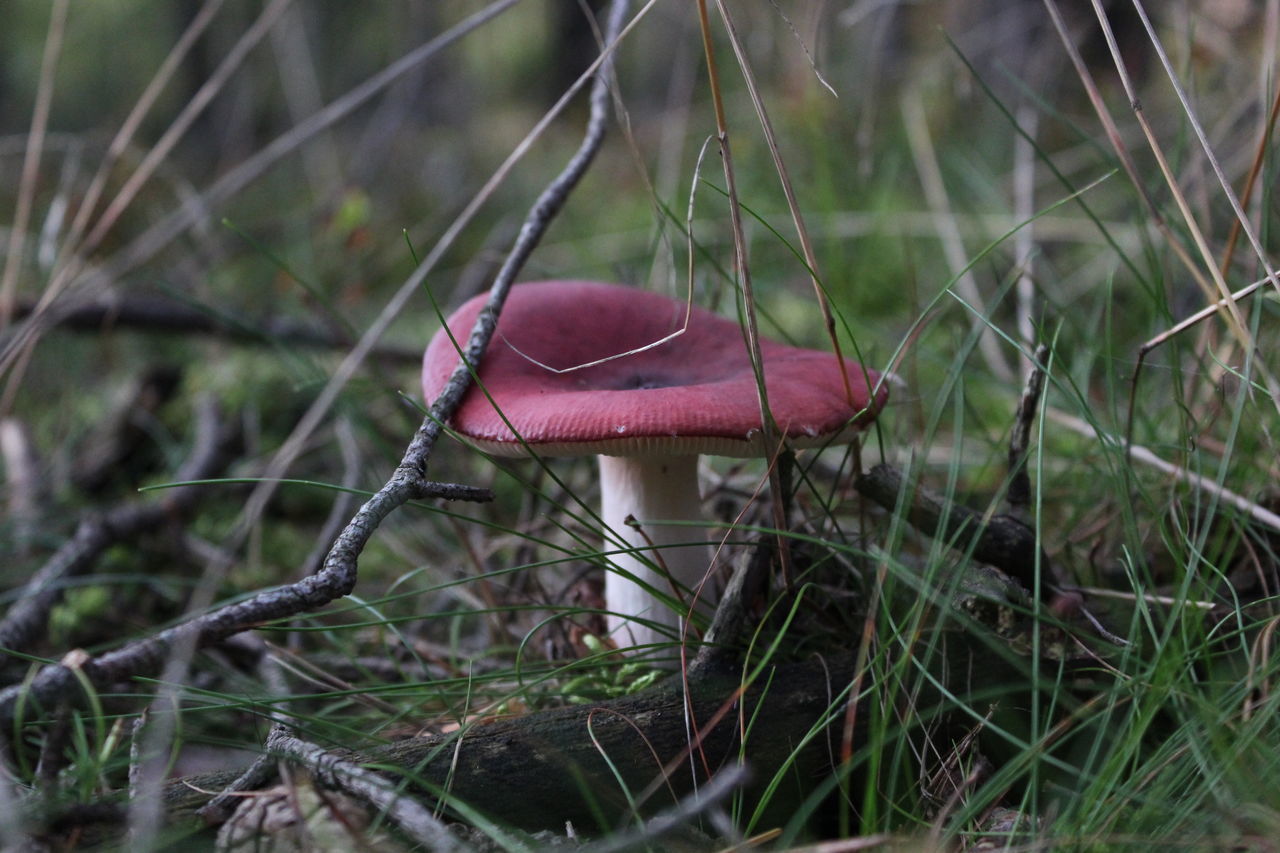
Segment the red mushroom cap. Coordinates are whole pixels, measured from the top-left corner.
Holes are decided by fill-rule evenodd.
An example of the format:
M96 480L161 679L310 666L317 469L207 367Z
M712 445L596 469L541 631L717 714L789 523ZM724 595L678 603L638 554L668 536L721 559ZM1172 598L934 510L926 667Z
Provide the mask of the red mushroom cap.
M657 455L708 454L746 457L767 456L772 449L763 446L757 389L742 331L736 323L694 306L686 332L657 347L567 373L552 373L529 359L563 370L642 347L681 328L686 304L658 294L618 285L581 281L547 281L513 286L478 374L493 403L476 386L470 389L452 420L453 427L483 450L505 456L525 455L526 451L494 407L495 403L529 446L541 455ZM874 418L887 399L887 388L874 372L845 359L854 400L847 401L842 376L834 355L760 340L770 407L778 426L796 448L848 441ZM434 336L424 357L423 390L429 402L443 389L459 358L443 329ZM467 302L447 320L455 338L464 344L486 297L482 295ZM879 385L873 401L869 386Z

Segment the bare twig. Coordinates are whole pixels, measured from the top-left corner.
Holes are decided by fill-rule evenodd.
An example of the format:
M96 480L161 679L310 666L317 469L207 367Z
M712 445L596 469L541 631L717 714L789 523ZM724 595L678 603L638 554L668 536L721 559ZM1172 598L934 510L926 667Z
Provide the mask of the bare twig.
M261 755L225 788L195 812L209 826L222 824L231 817L240 803L242 792L254 790L262 787L275 776L277 759L270 755Z
M698 0L698 12L708 76L708 83L712 98L728 199L735 254L734 268L739 278L746 329L747 345L752 365L756 373L758 395L761 412L761 430L764 447L783 448L778 440L779 430L769 406L757 325L754 291L743 226L726 116L719 83L711 32L705 0ZM786 533L787 528L786 509L789 496L783 492L776 466L771 465L769 475L773 521L778 533L778 555L782 574L788 585L793 575L790 565L790 548Z
M469 339L464 357L411 441L399 465L387 483L359 509L336 540L320 571L295 583L223 607L82 663L79 676L94 688L146 673L154 673L176 646L187 643L201 648L266 622L314 610L350 593L356 582L359 556L379 525L392 512L409 501L440 492L440 487L424 478L428 459L445 423L451 417L472 379L468 364L478 364L496 326L498 314L514 278L585 171L603 139L608 107L607 72L627 6L625 0L614 0L606 30L611 45L592 86L590 119L583 143L567 165L538 198L492 288ZM80 683L67 666L53 665L45 667L26 683L0 691L0 728L11 725L23 702L47 705L60 697L71 696Z
M55 325L72 331L99 333L105 329L126 328L144 332L204 335L266 346L285 344L321 349L348 349L352 342L349 338L290 318L269 316L247 319L235 317L224 309L187 304L167 297L151 294L113 293L83 300L68 298L51 307L42 315L47 327ZM372 357L411 364L421 362L421 348L377 345L369 353ZM33 314L38 308L32 301L19 301L15 308L14 319L22 319Z
M1140 378L1146 363L1147 356L1154 350L1188 329L1219 313L1229 302L1233 304L1255 292L1271 282L1271 278L1262 278L1232 293L1227 297L1213 302L1145 342L1139 347L1130 383L1128 411L1125 429L1125 443L1135 449L1135 456L1145 452L1143 448L1133 444L1136 412L1137 391ZM1280 407L1280 393L1273 389L1271 395L1276 404ZM1269 388L1273 388L1274 384L1268 377ZM1255 361L1255 367L1259 367Z
M405 833L429 850L438 852L470 849L427 809L403 792L400 787L386 778L325 750L317 745L294 737L283 725L276 725L267 739L267 748L270 752L301 764L323 785L351 794L371 804L388 817Z
M138 799L140 782L144 763L142 743L144 730L150 715L145 708L142 713L131 722L130 729L130 744L128 778L128 791L129 799L132 803Z
M891 512L898 506L904 488L911 489L905 500L906 519L922 532L962 551L971 550L975 559L1000 569L1018 580L1029 590L1037 588L1035 576L1038 547L1034 530L1015 518L999 515L988 518L969 508L941 497L920 484L909 486L904 484L901 472L888 464L880 464L855 479L854 485L858 492ZM1048 559L1041 551L1039 565L1048 567Z
M1138 364L1135 368L1135 376L1140 369L1145 356L1152 350L1162 345L1176 335L1218 313L1229 302L1238 302L1271 282L1270 278L1262 278L1230 294L1228 298L1219 299L1194 313L1165 331L1145 342L1139 347Z
M80 522L73 537L54 553L28 582L0 623L0 661L9 653L30 645L51 608L60 598L64 590L64 581L88 570L109 546L129 539L188 513L206 492L199 487L189 486L167 491L162 499L124 504L104 514L90 515ZM218 417L209 399L201 403L192 453L175 477L180 481L203 479L214 476L225 464L239 431Z
M322 110L278 137L214 182L202 192L187 199L182 206L157 222L133 240L104 264L76 282L78 288L91 293L120 278L154 257L180 235L207 218L211 211L250 185L274 165L319 133L349 115L397 80L464 36L501 14L521 0L496 0L491 5L474 13L450 29L415 49L335 100ZM23 353L30 352L30 345L44 329L43 312L49 305L43 299L38 310L23 326L22 332L0 346L0 375L22 361Z
M276 757L265 751L252 764L195 813L208 825L219 825L229 819L241 803L245 793L260 788L276 777L279 763ZM289 689L278 659L268 653L266 645L258 638L252 645L259 654L257 669L261 680L269 694L275 697L288 695ZM139 810L131 797L130 822L135 825L139 818L144 818L152 825L159 826L161 814L154 808ZM287 726L287 716L275 704L265 707L264 716L274 722L273 730ZM154 786L161 781L157 776L148 795L154 801L159 802L159 790Z
M1171 463L1161 458L1150 449L1127 440L1123 444L1123 449L1131 459L1149 466L1240 510L1275 531L1280 531L1280 515L1253 501L1221 485L1211 478ZM1117 448L1122 447L1122 442L1096 425L1071 414L1052 408L1047 408L1046 416L1082 435L1097 439L1101 445Z
M218 825L230 818L240 804L242 793L261 788L278 773L278 759L266 751L219 793L195 813L208 825ZM278 697L289 693L280 661L269 653L265 643L260 640L256 644L262 653L258 663L258 670L262 681L271 695ZM264 714L275 723L272 732L287 725L285 714L274 707L269 707Z
M723 0L715 1L757 115L798 236L813 288L843 382L847 401L852 405L853 397L846 363L843 359L834 317L819 275L817 258L783 158L747 56L728 9Z

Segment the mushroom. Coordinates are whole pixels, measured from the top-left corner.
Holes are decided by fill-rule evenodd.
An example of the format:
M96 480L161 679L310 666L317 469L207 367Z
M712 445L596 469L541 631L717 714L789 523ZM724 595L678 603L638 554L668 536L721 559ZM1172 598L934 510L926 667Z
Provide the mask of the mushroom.
M620 648L650 646L679 636L680 619L690 614L690 590L699 589L709 571L710 556L702 520L697 468L698 454L767 458L776 448L764 445L755 377L739 324L703 309L693 307L684 332L649 348L682 327L687 309L683 302L626 286L583 281L548 281L515 285L505 303L494 338L477 372L482 389L472 386L451 421L453 428L479 449L500 456L570 456L592 454L599 456L601 514L607 533L626 550L612 555L606 582L609 632ZM848 399L839 364L832 354L760 340L770 408L780 430L794 449L848 442L874 418L888 395L877 374L845 360L852 400ZM459 358L454 345L442 329L433 337L424 357L423 388L428 401L440 393ZM465 340L485 300L482 295L465 303L446 322L457 340ZM693 526L658 522L691 521ZM712 603L706 592L698 600Z

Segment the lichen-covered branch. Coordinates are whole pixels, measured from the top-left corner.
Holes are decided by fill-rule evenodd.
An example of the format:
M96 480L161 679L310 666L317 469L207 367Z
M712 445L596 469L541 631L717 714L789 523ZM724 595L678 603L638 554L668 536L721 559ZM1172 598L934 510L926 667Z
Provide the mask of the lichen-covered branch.
M385 815L416 842L433 851L452 851L466 849L466 845L426 808L389 779L317 745L298 738L290 733L287 727L276 724L267 740L267 750L302 765L324 786L355 795L376 807L379 813Z
M480 497L480 490L462 492L430 482L425 476L428 460L444 423L448 421L471 382L470 369L461 364L417 431L390 480L358 510L334 542L319 572L297 582L218 609L115 650L75 664L80 676L65 664L46 666L27 683L0 690L0 726L9 727L20 711L26 719L34 717L33 702L47 708L76 696L84 683L97 690L120 681L157 672L171 648L180 643L191 643L193 648L204 647L261 624L314 610L350 593L356 584L358 559L375 531L388 515L411 500L443 494L456 497ZM590 117L582 144L566 166L537 199L490 290L490 298L471 333L464 351L467 362L478 363L493 333L501 307L519 271L586 170L602 142L609 106L608 89L613 49L626 12L627 2L614 0L605 29L606 49L592 83Z

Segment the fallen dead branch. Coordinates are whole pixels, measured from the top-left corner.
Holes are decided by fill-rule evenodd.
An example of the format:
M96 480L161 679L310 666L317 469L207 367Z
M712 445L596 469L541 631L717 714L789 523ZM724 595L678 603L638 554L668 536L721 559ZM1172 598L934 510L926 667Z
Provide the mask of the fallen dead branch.
M352 793L374 806L416 842L433 851L450 851L464 849L464 845L445 826L417 801L409 797L388 779L354 762L340 758L330 751L292 735L285 726L276 725L267 741L267 748L270 753L285 757L306 767L319 782L327 787Z
M494 281L488 299L464 348L464 357L409 444L398 467L385 485L355 513L333 544L319 571L297 582L218 609L96 657L78 661L75 670L64 664L47 665L26 682L0 690L0 727L9 727L19 715L32 719L36 707L47 709L82 697L85 689L97 689L159 671L173 648L203 648L261 624L313 611L349 594L355 587L359 556L378 527L391 512L415 499L487 500L488 490L434 482L426 477L427 462L437 439L472 382L469 364L478 364L496 327L498 315L515 278L595 156L603 140L608 115L610 66L628 4L619 0L611 8L606 33L606 49L571 92L592 77L590 117L583 141L564 169L538 197Z
M610 831L629 817L628 799L651 787L659 793L638 805L646 814L674 804L707 779L706 766L714 772L744 762L753 776L745 794L752 802L777 773L783 781L769 802L780 822L832 769L832 744L826 728L842 719L852 672L850 657L771 667L746 686L739 667L704 668L690 681L687 701L678 676L639 694L601 703L558 709L469 727L458 733L412 738L367 751L331 750L334 759L378 768L416 794L465 807L519 828L563 830L567 820L584 832ZM231 784L236 772L188 778L169 784L163 795L166 811L172 821L190 821L212 792ZM691 719L705 724L699 732L696 759L691 762L685 707ZM752 721L746 754L740 728L745 719Z
M940 539L962 552L971 547L973 559L996 567L1022 582L1029 589L1034 589L1038 547L1034 530L1018 519L1005 515L985 516L969 508L946 499L921 484L907 485L899 469L887 464L879 464L855 479L854 485L858 492L891 512L895 511L902 500L907 521L926 535ZM1047 557L1040 551L1041 565L1048 566Z
M120 293L92 298L66 305L59 303L44 312L43 322L49 327L89 333L100 333L105 330L126 329L147 333L209 336L245 343L272 347L284 344L319 349L345 350L351 346L352 340L332 331L286 317L241 318L210 309L184 303L165 296ZM421 348L379 345L370 352L372 357L408 364L421 362ZM32 301L17 302L14 317L19 321L38 312L38 306Z
M206 491L193 485L168 490L161 499L125 503L105 513L91 514L80 521L72 538L55 552L15 596L16 601L0 621L0 661L13 652L28 648L41 630L50 609L61 597L67 580L91 568L106 549L119 542L130 540L142 533L189 514ZM198 480L215 476L229 460L229 454L239 435L237 427L220 417L212 400L206 397L198 406L193 452L176 474L177 481Z
M784 825L801 802L838 776L838 744L854 678L853 654L843 650L828 657L758 668L705 660L686 678L675 676L637 695L470 725L457 732L416 737L362 751L326 750L327 759L375 769L414 796L469 815L486 815L512 827L563 831L567 820L584 833L613 831L635 817L676 806L715 775L744 764L751 778L742 787L745 808L768 799L764 825ZM1010 682L1012 669L986 647L987 638L958 630L952 622L947 643L948 670L966 680L948 687L957 692ZM212 793L233 785L241 770L180 779L166 786L162 798L166 815L176 828L199 825L198 813ZM858 715L860 730L870 714Z
M688 673L631 696L470 725L459 731L411 738L367 750L333 749L282 750L269 738L264 756L249 769L189 777L165 785L159 800L164 822L173 833L187 833L225 817L226 811L209 812L213 793L229 791L270 784L277 767L271 756L291 758L323 778L322 766L341 766L385 794L396 791L418 803L428 800L457 815L487 815L511 827L563 831L566 820L585 833L612 831L641 815L698 811L700 786L744 765L751 779L740 788L745 806L768 802L766 821L782 826L801 802L840 777L839 750L852 687L857 683L853 650L837 651L828 657L756 668L742 663L734 651L745 637L748 604L757 591L773 552L767 540L745 555L719 606L709 641ZM949 694L1024 681L1003 655L991 652L984 627L959 628L969 620L947 621L936 641L945 649L944 681ZM102 802L97 808L46 817L46 828L75 826L94 839L120 834L125 812ZM1007 549L1000 526L976 529L975 551L985 554ZM869 714L863 709L852 737L859 743ZM916 708L930 708L928 697L917 696ZM1010 599L1021 592L1008 580ZM923 724L933 716L927 710L918 716Z

